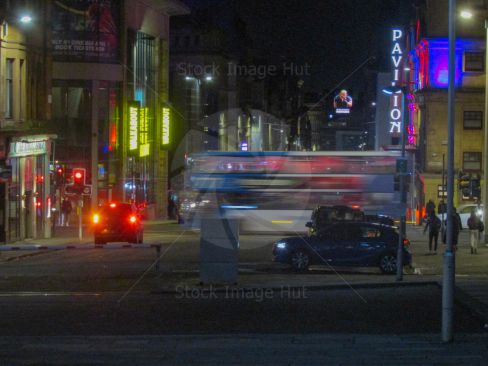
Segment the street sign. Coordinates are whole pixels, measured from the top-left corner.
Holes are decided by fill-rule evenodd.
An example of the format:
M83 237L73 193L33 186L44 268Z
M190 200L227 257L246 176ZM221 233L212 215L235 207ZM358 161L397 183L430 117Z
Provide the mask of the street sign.
M92 192L92 186L90 185L86 185L84 187L83 186L82 195L91 196Z
M79 186L71 184L65 186L65 194L68 195L82 195L91 196L92 192L92 186L90 185Z

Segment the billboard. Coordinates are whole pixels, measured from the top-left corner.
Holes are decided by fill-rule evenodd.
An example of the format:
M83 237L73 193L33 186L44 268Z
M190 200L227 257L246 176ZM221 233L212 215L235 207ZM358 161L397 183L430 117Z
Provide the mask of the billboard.
M64 62L86 62L109 63L119 63L119 36L120 16L119 1L115 0L57 0L53 2L52 15L52 51L54 60Z
M353 98L348 95L348 91L344 89L343 89L334 97L333 104L334 109L336 114L350 114L350 111L353 105Z

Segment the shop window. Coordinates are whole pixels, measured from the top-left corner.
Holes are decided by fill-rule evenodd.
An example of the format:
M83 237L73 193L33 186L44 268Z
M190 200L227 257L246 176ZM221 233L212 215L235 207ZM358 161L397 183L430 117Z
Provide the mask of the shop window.
M481 171L481 152L464 152L463 155L463 171Z
M482 129L483 123L483 112L479 111L464 111L463 122L464 129Z
M13 73L14 59L7 59L6 65L6 69L5 76L6 74L5 93L5 118L13 118L13 107L14 103L13 101L14 97L13 92Z
M464 71L467 72L483 72L484 70L484 57L483 53L479 52L465 52L464 57Z

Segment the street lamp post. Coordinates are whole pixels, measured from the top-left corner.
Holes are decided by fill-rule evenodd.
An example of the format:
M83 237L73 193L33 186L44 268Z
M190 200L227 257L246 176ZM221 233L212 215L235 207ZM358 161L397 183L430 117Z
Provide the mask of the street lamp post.
M449 45L448 78L448 131L447 176L447 219L446 248L444 256L443 271L442 300L442 341L449 342L453 340L453 306L454 292L455 270L455 255L453 249L453 205L454 183L454 146L455 100L455 47L456 43L455 26L456 0L449 0Z

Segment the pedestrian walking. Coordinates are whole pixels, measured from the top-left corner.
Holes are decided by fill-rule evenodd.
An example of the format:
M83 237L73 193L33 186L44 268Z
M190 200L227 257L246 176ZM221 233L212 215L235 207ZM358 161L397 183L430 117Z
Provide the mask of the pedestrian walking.
M479 244L480 232L481 234L484 230L484 226L482 222L476 213L476 211L474 208L471 212L470 216L467 223L470 231L470 242L471 254L477 254L477 249Z
M453 223L452 228L453 226L453 236L452 234L453 242L453 250L456 251L457 247L460 230L462 230L462 226L460 217L455 207L453 207L453 212L452 217ZM446 244L447 242L447 222L446 224L443 231L443 243Z
M432 243L434 240L434 254L437 254L438 240L439 232L441 228L441 221L437 216L434 208L434 210L430 212L430 216L427 218L426 225L424 229L424 235L428 228L429 232L429 254L432 254Z
M430 199L426 205L426 217L429 218L432 212L435 211L435 206L434 202Z
M61 226L69 226L69 217L72 211L72 207L71 203L68 199L64 198L61 204Z

